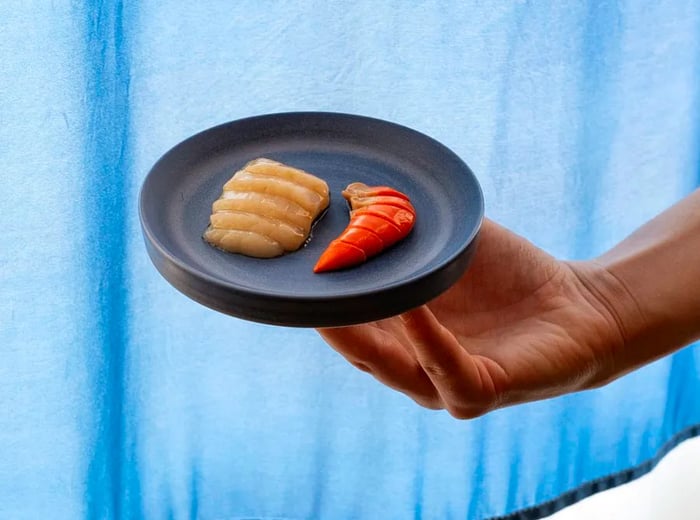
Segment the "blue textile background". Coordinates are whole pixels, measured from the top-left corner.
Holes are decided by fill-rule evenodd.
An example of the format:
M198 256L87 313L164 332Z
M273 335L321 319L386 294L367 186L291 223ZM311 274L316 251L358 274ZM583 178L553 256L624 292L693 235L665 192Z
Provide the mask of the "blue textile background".
M488 215L562 258L584 258L601 252L700 184L700 4L697 0L568 2L241 1L233 2L10 0L0 4L0 494L0 518L405 519L479 519L505 514L551 499L586 482L636 465L654 456L667 439L700 421L700 352L692 347L595 391L499 411L477 420L460 423L443 413L424 410L346 364L311 331L268 327L225 317L192 302L170 287L149 263L140 234L136 203L141 181L155 160L178 141L215 124L251 115L290 110L332 110L390 119L433 136L460 154L483 184Z

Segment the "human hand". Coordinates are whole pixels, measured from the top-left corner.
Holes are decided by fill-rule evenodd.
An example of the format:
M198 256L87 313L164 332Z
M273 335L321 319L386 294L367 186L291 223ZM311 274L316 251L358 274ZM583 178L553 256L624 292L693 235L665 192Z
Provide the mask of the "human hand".
M598 386L621 374L623 370L616 361L619 352L624 348L629 327L619 312L620 306L632 305L623 286L601 266L593 262L570 263L559 261L522 238L487 219L483 225L474 259L467 273L450 289L428 304L399 316L377 322L346 327L319 329L321 336L353 365L372 374L379 381L407 395L423 406L434 409L445 409L456 418L474 418L496 408Z

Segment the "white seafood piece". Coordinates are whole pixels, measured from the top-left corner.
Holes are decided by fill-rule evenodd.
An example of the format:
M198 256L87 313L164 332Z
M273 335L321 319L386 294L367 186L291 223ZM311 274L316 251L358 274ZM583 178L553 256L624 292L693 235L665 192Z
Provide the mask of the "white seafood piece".
M248 192L254 192L284 197L296 203L311 213L316 213L323 209L326 198L314 190L286 179L280 178L265 174L252 173L244 170L236 173L233 178L224 185L224 191L228 190Z
M259 234L271 239L279 244L287 251L292 251L298 249L303 243L306 238L306 236L302 228L279 219L272 218L254 213L239 211L220 211L211 215L211 227L216 229L237 230L244 230Z
M326 182L302 170L284 165L284 164L266 159L262 158L250 162L246 165L245 170L252 173L256 173L264 175L269 175L294 182L312 189L318 193L323 197L328 197L329 193L329 188Z
M330 200L328 186L324 181L305 171L267 159L261 158L248 163L224 184L222 195L212 205L210 225L204 234L204 239L211 244L227 251L266 259L299 249L308 238L313 222L328 206Z
M209 228L205 233L205 237L207 241L227 251L234 252L241 252L245 251L247 256L251 256L259 258L268 258L280 256L285 252L279 243L263 235L254 232L237 230L232 230Z
M269 217L285 221L305 229L308 234L313 218L312 213L287 198L267 194L251 192L226 191L221 198L215 201L212 206L213 213L220 211L230 211L234 210L264 214Z

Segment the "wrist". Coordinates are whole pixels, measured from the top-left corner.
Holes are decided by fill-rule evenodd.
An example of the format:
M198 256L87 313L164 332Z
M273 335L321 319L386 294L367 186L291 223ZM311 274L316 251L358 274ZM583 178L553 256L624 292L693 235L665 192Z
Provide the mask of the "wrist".
M608 275L616 279L622 288L618 294L627 295L629 300L634 302L634 309L627 306L613 298L612 303L622 308L619 314L632 324L625 352L625 362L634 368L671 353L700 338L700 189L696 191L640 228L616 246L594 261Z
M604 274L600 278L612 278L619 284L618 299L613 296L612 304L616 306L621 317L628 326L623 359L629 370L637 368L682 348L700 337L697 284L694 276L687 277L682 266L675 266L668 252L658 246L637 250L618 252L613 250L594 261Z
M609 327L618 334L603 339L600 344L610 344L612 355L603 346L599 355L613 366L609 380L673 352L700 338L700 188L638 229L612 249L593 261L569 263L580 282L582 293L603 317L608 316Z
M596 338L599 345L598 353L600 360L598 371L589 383L591 388L602 386L632 370L645 362L636 358L639 351L638 344L647 336L652 328L648 318L639 304L637 297L625 281L609 266L598 260L576 262L566 262L579 280L581 293L587 305L594 309L597 317L606 323L607 334L602 338Z

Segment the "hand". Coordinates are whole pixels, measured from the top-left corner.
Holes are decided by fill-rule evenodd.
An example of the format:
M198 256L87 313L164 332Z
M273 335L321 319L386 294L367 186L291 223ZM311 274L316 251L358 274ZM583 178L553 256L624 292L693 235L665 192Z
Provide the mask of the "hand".
M558 261L522 238L487 219L483 225L474 259L467 273L450 289L428 304L399 316L373 323L337 328L318 329L321 336L356 367L370 373L381 382L407 395L423 406L434 409L446 409L456 418L474 418L496 408L598 386L620 374L615 359L626 343L626 326L610 301L624 290L606 270L594 263L570 263Z

